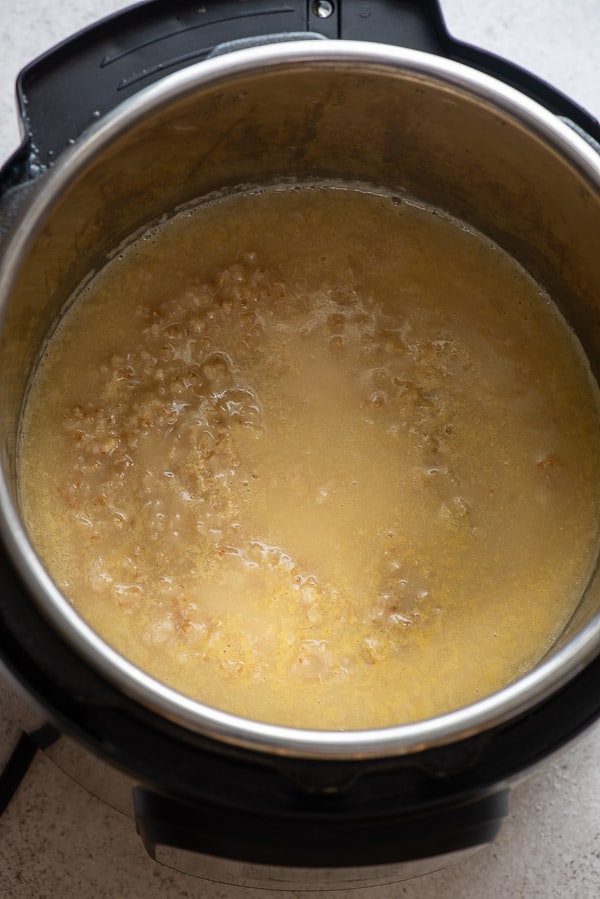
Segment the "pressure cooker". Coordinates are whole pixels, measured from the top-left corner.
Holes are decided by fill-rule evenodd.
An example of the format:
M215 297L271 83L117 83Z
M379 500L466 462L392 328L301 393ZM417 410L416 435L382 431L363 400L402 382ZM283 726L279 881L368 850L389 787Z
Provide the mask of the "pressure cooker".
M212 879L285 889L308 885L315 889L384 883L429 870L494 839L507 812L512 783L571 740L600 716L600 582L595 571L567 628L543 660L516 682L472 705L432 719L373 730L335 732L278 726L241 718L190 699L154 680L114 651L79 617L50 578L31 544L18 507L17 474L20 417L30 375L42 348L72 291L136 231L194 200L240 185L330 179L374 184L446 210L496 241L550 291L583 346L595 375L600 363L600 124L571 100L516 66L455 40L447 32L436 0L288 0L214 0L201 6L182 0L154 0L124 10L75 36L26 67L17 81L24 142L0 172L0 533L0 658L5 675L27 696L33 714L12 760L11 781L39 745L77 769L83 754L97 765L96 792L129 809L150 856Z

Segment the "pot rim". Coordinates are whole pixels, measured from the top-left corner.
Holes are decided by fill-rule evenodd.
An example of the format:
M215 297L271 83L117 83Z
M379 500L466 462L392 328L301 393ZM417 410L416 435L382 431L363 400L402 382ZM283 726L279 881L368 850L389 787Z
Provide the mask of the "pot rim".
M466 738L511 720L551 696L583 669L600 652L600 613L554 655L505 688L466 707L430 719L383 728L354 731L309 730L257 722L209 706L178 693L142 671L114 650L82 619L52 581L31 544L12 495L7 472L0 467L0 535L34 603L62 638L95 669L129 698L186 729L212 739L264 753L315 759L353 760L404 755ZM274 44L239 50L197 63L145 88L98 121L58 158L50 170L37 180L5 238L4 260L0 276L0 329L5 305L14 278L44 220L70 182L119 136L150 114L200 89L214 88L240 76L294 66L349 66L405 73L416 80L436 80L499 110L548 144L600 192L600 155L572 128L530 98L497 80L465 65L422 52L366 42L317 40Z

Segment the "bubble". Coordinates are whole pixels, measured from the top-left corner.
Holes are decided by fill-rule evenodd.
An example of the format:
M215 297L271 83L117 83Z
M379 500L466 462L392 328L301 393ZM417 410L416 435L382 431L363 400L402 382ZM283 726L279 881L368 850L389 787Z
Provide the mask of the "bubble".
M229 360L223 353L214 353L205 359L201 366L201 371L203 376L210 384L211 390L216 391L220 391L230 384L231 376L231 369Z

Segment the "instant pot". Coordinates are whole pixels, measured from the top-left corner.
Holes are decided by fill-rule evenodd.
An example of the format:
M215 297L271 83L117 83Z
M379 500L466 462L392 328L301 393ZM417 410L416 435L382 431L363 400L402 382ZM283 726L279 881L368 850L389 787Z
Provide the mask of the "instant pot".
M514 256L551 294L581 341L596 376L600 361L600 125L577 105L528 73L448 36L436 0L209 2L205 4L158 0L127 9L70 39L22 71L18 84L24 143L0 172L0 457L0 657L6 674L31 703L31 717L0 782L0 810L39 746L99 795L131 815L151 857L208 878L276 889L366 887L434 869L495 838L506 812L514 780L573 739L600 715L600 582L596 571L564 633L536 668L492 697L438 718L377 730L338 732L302 730L246 720L191 700L153 680L110 648L80 619L49 578L29 541L19 511L16 480L20 413L32 369L69 296L127 240L150 223L217 191L258 184L308 181L370 183L439 207L483 232Z

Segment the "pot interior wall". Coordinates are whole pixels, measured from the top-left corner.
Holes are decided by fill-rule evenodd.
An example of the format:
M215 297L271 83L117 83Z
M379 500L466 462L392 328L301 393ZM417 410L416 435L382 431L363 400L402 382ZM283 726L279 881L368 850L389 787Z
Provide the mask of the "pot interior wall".
M203 68L155 88L131 102L57 162L54 171L43 177L28 213L28 221L40 220L20 248L6 250L8 294L0 350L0 423L4 463L14 482L19 416L30 373L46 336L75 288L136 230L175 208L222 189L281 180L331 179L371 183L440 207L488 235L516 257L553 296L581 340L596 373L600 362L600 255L596 249L600 225L600 199L597 188L546 140L542 130L478 91L471 94L458 82L412 67L312 59L308 62L278 62L256 71L244 66L228 74L222 62L216 77L205 77ZM569 633L586 623L599 606L598 590L592 585Z

